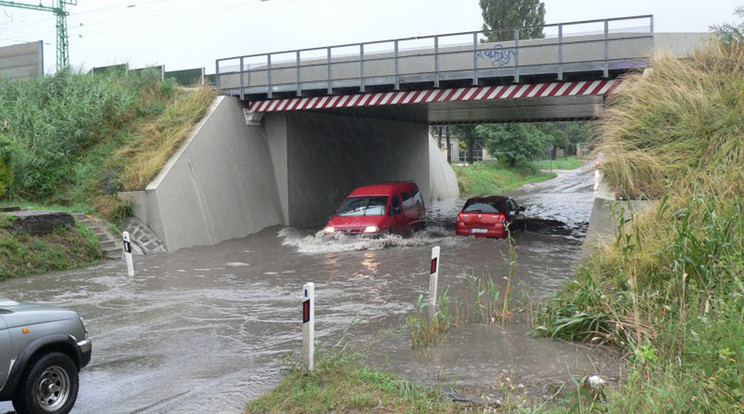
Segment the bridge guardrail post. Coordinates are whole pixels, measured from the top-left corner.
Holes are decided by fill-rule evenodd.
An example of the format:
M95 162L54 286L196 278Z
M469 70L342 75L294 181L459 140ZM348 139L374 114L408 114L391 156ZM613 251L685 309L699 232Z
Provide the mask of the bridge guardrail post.
M563 81L563 24L559 24L558 27L558 65L557 80Z
M609 75L608 67L609 53L609 20L605 19L604 22L604 45L603 68L603 77L608 79Z
M399 40L396 39L394 42L394 75L395 79L394 84L394 89L396 90L400 90L399 67Z
M271 53L267 53L267 96L270 100L272 97L272 87L271 66Z
M220 60L217 60L215 63L215 85L216 89L220 90L220 81L219 64Z
M360 92L363 93L365 92L365 85L364 64L364 43L361 43L360 46Z
M514 31L514 77L513 82L516 83L520 82L519 64L519 28L515 28Z
M434 87L439 89L439 36L434 36Z
M478 83L478 66L477 57L478 49L477 44L478 46L478 32L473 32L473 69L472 84L477 87Z
M332 56L332 49L331 47L327 47L327 71L328 79L327 92L330 96L332 93L332 68L331 64Z
M296 94L298 97L302 96L301 77L301 53L298 49L296 52Z
M650 15L649 17L650 21L650 25L651 45L651 50L653 50L655 45L654 34L654 20L653 15Z
M244 100L244 71L245 73L244 66L244 57L240 57L240 97L241 101Z

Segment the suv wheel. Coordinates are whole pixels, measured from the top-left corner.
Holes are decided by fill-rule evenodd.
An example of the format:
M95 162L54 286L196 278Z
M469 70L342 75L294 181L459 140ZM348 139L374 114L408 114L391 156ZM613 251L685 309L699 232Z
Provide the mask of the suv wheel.
M13 398L14 408L20 413L43 414L66 414L71 410L77 397L78 389L78 372L74 363L67 355L57 352L53 352L44 355L32 364L23 377Z

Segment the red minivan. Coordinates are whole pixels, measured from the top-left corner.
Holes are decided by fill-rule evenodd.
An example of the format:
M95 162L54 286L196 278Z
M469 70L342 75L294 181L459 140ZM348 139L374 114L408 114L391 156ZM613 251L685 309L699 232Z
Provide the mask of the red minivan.
M339 207L324 229L325 233L362 234L370 235L384 233L407 234L424 227L426 212L424 201L420 191L416 184L411 181L370 185L359 187L352 191Z

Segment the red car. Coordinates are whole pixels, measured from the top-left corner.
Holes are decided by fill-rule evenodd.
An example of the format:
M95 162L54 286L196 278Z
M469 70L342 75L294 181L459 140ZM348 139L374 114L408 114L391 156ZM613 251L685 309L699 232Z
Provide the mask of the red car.
M415 183L408 181L370 185L359 187L352 191L339 207L324 229L325 233L364 234L370 235L384 233L407 234L425 226L426 211L423 198L419 189Z
M463 236L473 235L477 237L505 238L507 234L507 225L511 231L527 229L526 218L522 212L526 209L518 205L516 201L509 197L503 196L484 196L480 197L474 197L467 200L462 210L458 215L456 222L456 234Z

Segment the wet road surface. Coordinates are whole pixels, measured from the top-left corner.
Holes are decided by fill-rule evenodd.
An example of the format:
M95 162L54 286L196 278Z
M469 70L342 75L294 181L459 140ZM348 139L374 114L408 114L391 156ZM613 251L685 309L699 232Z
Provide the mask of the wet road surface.
M441 385L488 385L507 373L530 383L546 380L567 381L569 374L580 375L601 371L611 356L605 350L529 336L526 325L515 323L500 327L460 323L439 346L412 350L404 319L413 312L419 295L428 292L428 268L432 245L442 246L439 289L449 288L450 296L463 293L470 277L490 277L501 284L506 274L507 241L454 237L454 218L465 200L447 200L431 204L429 229L410 238L390 237L376 240L349 238L326 240L314 233L319 229L270 228L251 236L210 247L185 249L171 254L135 257L135 277L127 277L125 262L115 261L87 269L36 276L0 283L1 295L17 300L47 303L76 309L86 318L94 343L92 363L81 372L81 387L74 413L241 412L244 403L271 389L281 378L282 357L290 353L300 355L302 335L300 297L303 284L312 281L316 286L316 335L322 347L330 347L348 330L350 340L366 350L369 364L400 373L412 380ZM509 194L528 207L527 215L566 222L569 235L528 232L516 235L517 264L514 296L535 300L547 297L570 277L581 248L581 241L591 210L593 177L590 171L561 172L556 180L524 187ZM0 403L0 413L11 409L10 403Z

